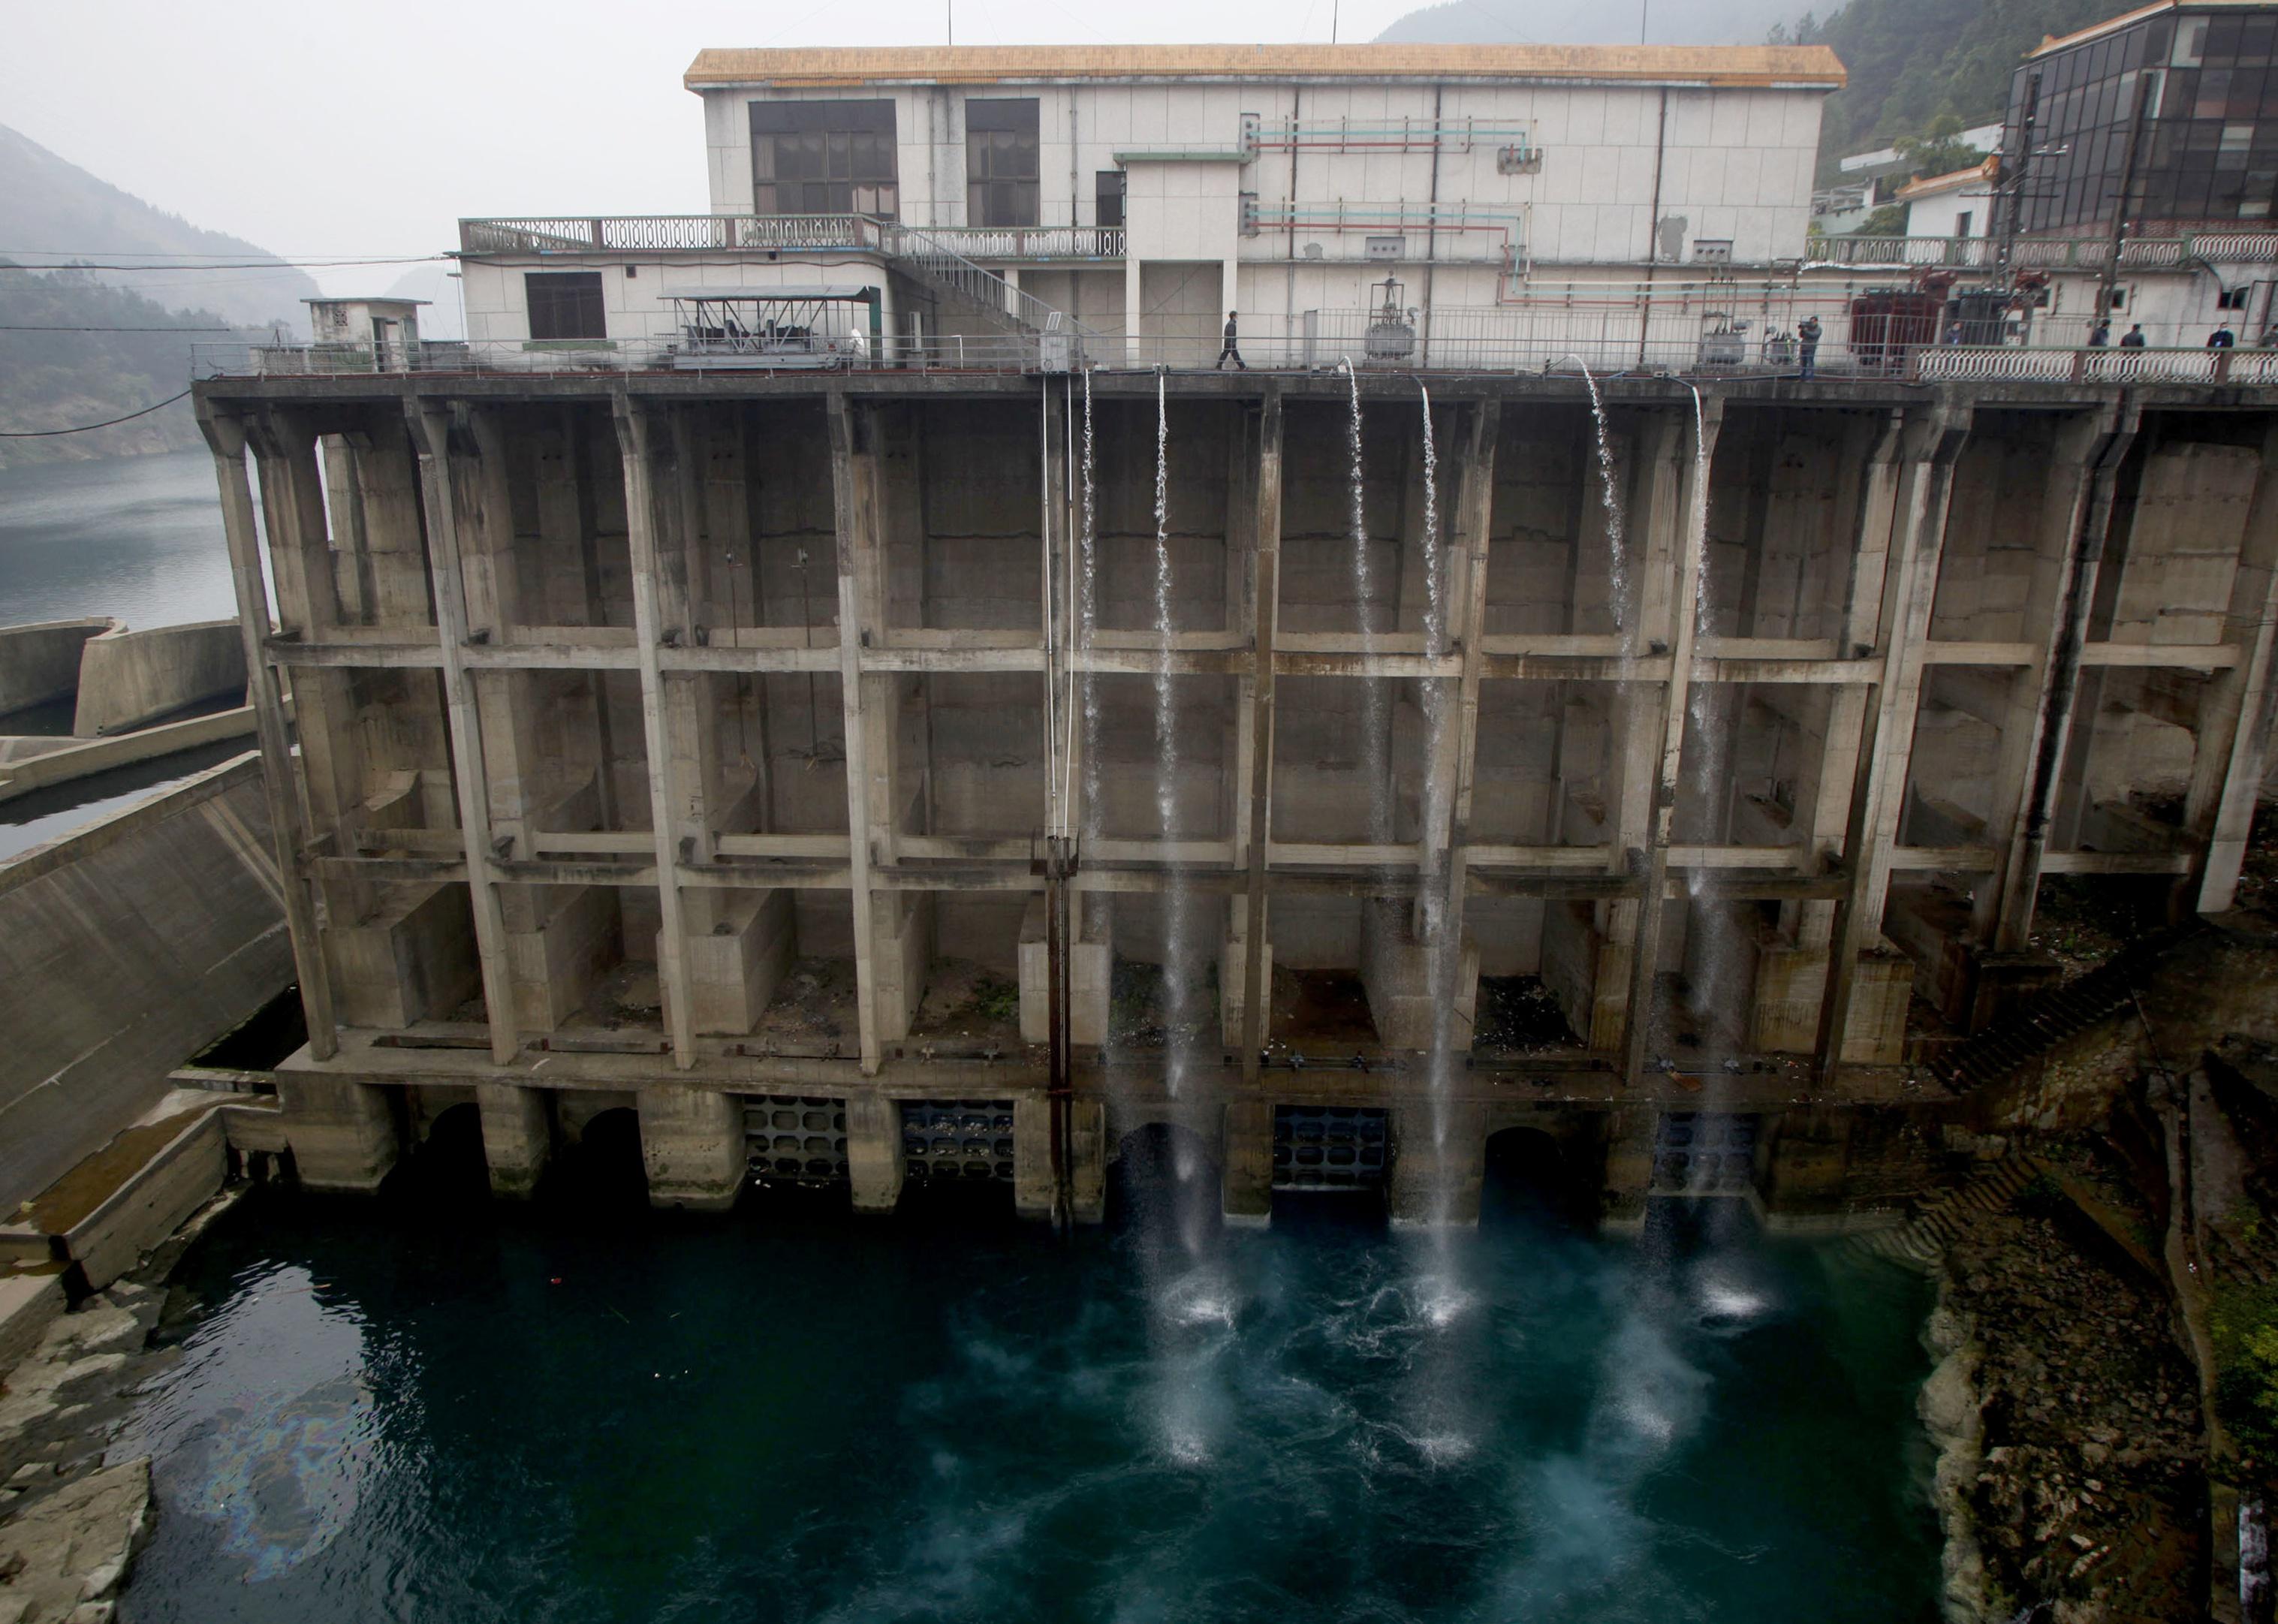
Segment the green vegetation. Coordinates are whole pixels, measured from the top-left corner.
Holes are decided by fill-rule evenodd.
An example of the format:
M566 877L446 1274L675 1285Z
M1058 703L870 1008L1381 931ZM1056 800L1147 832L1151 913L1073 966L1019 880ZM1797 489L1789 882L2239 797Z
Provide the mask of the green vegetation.
M190 380L192 343L230 341L234 334L211 312L172 310L132 293L101 283L84 271L0 275L0 430L41 430L97 422L130 413L184 390ZM45 439L0 440L0 466L71 458L187 448L201 443L188 402L114 428Z
M1834 50L1848 71L1849 83L1826 103L1820 148L1820 180L1825 185L1840 179L1835 162L1842 156L1913 137L1935 152L1938 129L1950 119L1950 131L1999 119L2006 109L2013 70L2043 39L2086 27L2126 9L2108 0L1854 0L1823 21L1808 12L1793 27L1773 30L1773 43L1826 44ZM1961 165L1948 164L1925 172L1945 172Z
M1961 138L1965 126L1960 116L1947 112L1934 119L1921 134L1900 137L1893 145L1905 162L1909 177L1917 179L1949 174L1981 164L1985 155L1981 149Z
M2228 1286L2217 1290L2210 1319L2217 1367L2216 1403L2223 1419L2245 1451L2267 1459L2278 1451L2278 1284L2266 1283L2251 1286Z
M1018 983L993 976L984 977L976 984L967 1007L974 1015L982 1021L995 1023L1017 1021L1021 1010Z

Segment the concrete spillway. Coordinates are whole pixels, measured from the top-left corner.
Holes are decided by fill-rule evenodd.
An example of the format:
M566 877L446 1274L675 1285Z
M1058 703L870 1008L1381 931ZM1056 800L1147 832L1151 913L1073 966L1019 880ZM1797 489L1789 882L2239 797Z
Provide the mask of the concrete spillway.
M1635 1214L1678 1115L1710 1108L1721 1184L1799 1221L1836 1222L1881 1198L1893 1133L1930 1146L1971 1107L1909 1091L1907 1062L2000 1015L2047 978L2028 940L2044 876L2167 892L2178 910L2226 907L2261 769L2278 507L2277 399L2259 391L1760 383L1701 391L1653 379L1434 379L1431 458L1414 378L1089 376L1041 432L1036 379L880 374L839 379L330 378L202 384L236 545L248 548L256 472L276 560L276 634L255 573L247 608L265 655L255 697L293 691L303 753L271 757L293 831L291 886L313 1036L287 1086L287 1133L310 1183L368 1186L429 1106L475 1099L499 1186L520 1189L595 1109L636 1104L659 1198L719 1206L755 1166L743 1104L776 1094L832 1101L857 1205L887 1207L940 1133L903 1130L929 1100L1010 1104L1014 1154L951 1158L1009 1180L1023 1209L1096 1208L1103 1158L1150 1122L1199 1133L1222 1167L1225 1209L1255 1215L1305 1167L1387 1191L1396 1213L1467 1218L1489 1133L1535 1125L1593 1168L1612 1216ZM1042 849L1054 785L1076 796L1068 1092L1048 1088ZM1170 1089L1161 1043L1133 1041L1114 965L1178 966L1218 999ZM1517 1040L1483 1027L1482 1003L1548 1007L1559 1029Z

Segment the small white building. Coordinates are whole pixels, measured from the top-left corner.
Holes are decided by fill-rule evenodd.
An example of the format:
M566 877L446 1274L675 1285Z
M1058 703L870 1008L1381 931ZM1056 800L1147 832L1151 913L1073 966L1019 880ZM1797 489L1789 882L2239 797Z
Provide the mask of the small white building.
M418 310L427 301L382 296L304 299L310 309L312 343L319 348L333 347L370 353L374 370L398 370L419 345Z
M1892 200L1907 205L1908 236L1963 239L1992 235L1999 157L1989 157L1979 164L1941 175L1917 179L1899 188Z

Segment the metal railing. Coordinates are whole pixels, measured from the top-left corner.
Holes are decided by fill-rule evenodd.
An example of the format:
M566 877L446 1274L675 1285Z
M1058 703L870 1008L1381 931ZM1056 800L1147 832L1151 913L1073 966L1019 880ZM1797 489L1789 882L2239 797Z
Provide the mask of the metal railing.
M617 250L671 251L800 249L881 250L879 222L859 214L799 216L700 215L461 219L461 251L473 254L576 253Z
M584 254L613 251L858 251L891 255L899 252L897 238L920 229L859 214L789 216L711 215L470 218L459 221L461 251L471 254ZM1054 227L929 229L921 234L967 257L1039 260L1120 259L1127 237L1122 227Z
M944 237L919 227L893 226L891 257L898 266L1029 339L1062 352L1059 364L1049 355L1041 362L1046 370L1067 370L1068 364L1104 358L1105 347L1100 335L962 255Z
M968 259L1038 260L1120 260L1125 255L1127 236L1123 227L911 227L896 225L888 228L889 234L920 231Z
M2000 346L1927 346L1915 349L1909 360L1908 377L1919 381L2022 381L2104 384L2171 383L2253 386L2278 385L2278 349L2126 348L2042 349Z
M1514 321L1508 310L1442 311L1403 343L1371 342L1372 311L1321 311L1290 332L1246 332L1238 347L1242 364L1257 372L1323 372L1350 364L1364 373L1510 375L1664 374L1701 378L1799 378L1802 357L1791 335L1689 332L1660 321L1642 342L1634 329L1586 332L1582 324ZM2211 349L2177 345L2143 349L1944 345L1850 347L1841 328L1831 323L1814 357L1816 379L2082 385L2183 384L2278 387L2278 348ZM508 374L524 376L654 372L717 368L722 362L704 342L677 333L633 339L582 341L427 341L373 350L339 345L195 344L192 353L195 377L337 378L362 374ZM807 353L738 355L738 371L772 374L894 370L1030 373L1095 368L1206 372L1217 364L1221 342L1215 327L1130 335L1080 329L1032 330L1008 321L1004 331L971 334L850 336Z
M1804 257L1805 264L1871 267L1991 269L1998 264L1999 242L1987 237L1880 237L1831 235L1808 239ZM2198 233L2178 237L2136 237L2122 242L2119 263L2121 269L2174 269L2193 262L2237 264L2278 263L2278 232ZM2101 269L2111 258L2108 237L2060 239L2020 238L2012 246L2011 264L2037 269Z

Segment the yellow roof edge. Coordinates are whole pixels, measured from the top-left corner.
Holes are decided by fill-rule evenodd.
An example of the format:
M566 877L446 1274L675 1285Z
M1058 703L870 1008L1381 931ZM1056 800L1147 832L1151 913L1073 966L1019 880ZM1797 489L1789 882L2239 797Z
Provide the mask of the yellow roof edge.
M883 82L989 83L1009 80L1199 77L1271 79L1337 78L1555 79L1706 83L1716 87L1840 89L1848 78L1839 60L1827 46L1599 46L1357 44L1306 45L847 47L701 50L683 77L690 91L742 85L843 88Z

